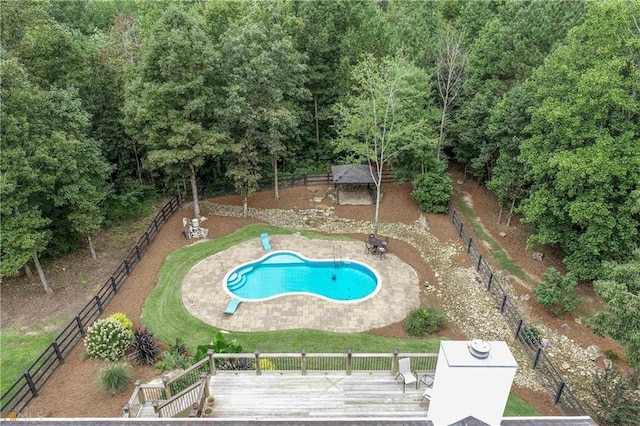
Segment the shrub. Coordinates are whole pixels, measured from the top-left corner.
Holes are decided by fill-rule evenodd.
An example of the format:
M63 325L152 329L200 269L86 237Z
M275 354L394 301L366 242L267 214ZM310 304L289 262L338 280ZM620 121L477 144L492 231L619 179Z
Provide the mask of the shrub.
M609 359L612 361L618 361L619 359L619 355L615 351L611 349L608 349L604 351L604 355Z
M120 322L123 327L128 330L132 332L133 332L133 322L123 313L119 312L113 314L108 317L110 319L114 319Z
M183 354L169 351L164 351L159 361L154 364L155 369L159 372L163 372L170 371L176 369L185 369L190 366L190 362L189 357Z
M425 309L418 309L411 311L404 321L404 329L409 335L416 336L421 336L439 331L444 327L445 317L443 313L435 308L430 307Z
M127 348L131 342L133 337L133 333L123 327L117 319L98 319L87 331L84 342L88 356L94 358L99 358L111 361L118 361L123 357Z
M525 341L530 343L534 345L539 345L541 341L541 332L534 326L526 326L523 330L523 338Z
M592 400L591 412L592 412L596 421L602 425L625 425L640 424L640 370L638 369L626 376L621 375L616 368L612 367L599 372L595 376L590 389Z
M426 173L418 174L412 182L414 189L411 194L422 210L435 213L447 213L447 203L449 199L449 195L453 188L451 177L446 170L446 164L435 160L432 164L426 164L429 169Z
M130 367L123 363L110 363L98 370L98 385L101 389L114 394L123 392L128 384L133 381L133 374Z
M565 312L572 312L580 302L581 298L574 292L577 285L577 280L573 274L569 273L563 277L555 268L548 268L543 275L544 281L538 285L533 290L539 304L550 309L551 313L556 316L560 316Z
M134 338L130 345L132 349L132 357L135 364L142 365L152 365L161 357L161 352L156 339L151 332L144 328L134 330Z

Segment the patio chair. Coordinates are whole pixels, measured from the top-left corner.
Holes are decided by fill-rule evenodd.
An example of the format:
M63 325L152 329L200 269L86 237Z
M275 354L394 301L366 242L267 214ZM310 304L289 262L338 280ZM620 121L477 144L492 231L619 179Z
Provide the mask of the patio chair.
M262 244L265 251L269 251L271 250L271 246L269 241L269 237L267 233L263 233L261 236Z
M395 379L402 378L403 382L403 393L405 393L406 384L416 383L416 390L418 387L418 381L416 372L411 369L410 362L410 358L403 358L399 360L399 371Z
M232 299L224 310L219 311L224 314L230 315L234 314L241 301L234 299Z
M423 392L423 397L420 404L421 405L426 401L430 401L432 397L433 388L426 388L424 394Z

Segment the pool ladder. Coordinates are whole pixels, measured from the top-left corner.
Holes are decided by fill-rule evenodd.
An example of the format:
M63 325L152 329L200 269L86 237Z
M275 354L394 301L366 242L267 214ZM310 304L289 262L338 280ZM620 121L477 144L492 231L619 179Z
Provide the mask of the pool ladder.
M333 249L333 266L334 268L338 268L342 266L341 246L337 246L337 248L334 244Z

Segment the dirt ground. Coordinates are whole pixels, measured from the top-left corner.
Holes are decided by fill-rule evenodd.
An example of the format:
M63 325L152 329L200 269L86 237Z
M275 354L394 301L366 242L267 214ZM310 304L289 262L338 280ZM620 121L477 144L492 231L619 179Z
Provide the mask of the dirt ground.
M45 294L36 277L21 276L2 282L0 305L2 329L28 333L43 330L57 331L78 312L115 269L152 217L129 224L120 233L104 232L95 239L99 261L93 261L86 249L46 265L46 273L55 292L50 296ZM132 384L122 395L108 395L98 390L93 381L101 362L82 358L83 344L78 344L22 415L27 417L117 417L132 391ZM181 211L171 217L115 298L108 306L104 316L117 312L125 312L139 327L142 307L163 262L169 253L192 242L181 237L182 217L192 217L193 211ZM498 209L496 200L487 190L469 180L462 184L462 174L454 168L453 173L457 197L464 197L470 203L487 232L502 245L507 253L532 276L531 282L538 281L547 266L560 266L553 252L545 252L544 262L533 261L530 252L525 249L527 230L516 218L510 228L496 223ZM419 208L410 195L411 185L386 185L380 212L381 222L414 223L420 214ZM281 199L275 200L272 190L256 194L249 200L249 206L256 208L303 209L311 207L313 197L326 191L327 187L298 187L280 190ZM596 336L571 318L561 320L572 325L565 333L571 338L584 345L597 344L603 349L612 348L619 354L625 352L619 345ZM394 253L416 269L422 280L437 281L428 265L423 262L418 251L409 245L394 241ZM202 212L209 220L203 224L209 228L209 238L221 237L255 221L209 215ZM457 243L459 238L446 215L424 214L429 222L431 231L439 240ZM559 415L547 394L524 389L515 389L517 394L544 415ZM337 217L372 221L375 206L334 205ZM407 338L401 323L370 331L376 335ZM546 323L559 329L561 323L531 302L533 314ZM135 377L147 381L156 374L152 367L135 367ZM467 338L451 323L440 335L460 339ZM242 205L240 196L224 196L214 200L220 204ZM530 293L530 283L516 285L521 294ZM596 303L596 298L586 287L582 292ZM465 266L470 263L466 257L461 256L456 260ZM436 302L425 296L423 302ZM500 231L508 233L505 237L498 236Z

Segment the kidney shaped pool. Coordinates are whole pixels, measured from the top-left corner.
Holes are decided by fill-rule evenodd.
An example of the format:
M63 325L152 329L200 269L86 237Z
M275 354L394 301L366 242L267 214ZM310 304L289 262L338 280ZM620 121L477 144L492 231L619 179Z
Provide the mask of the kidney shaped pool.
M292 294L307 294L342 303L360 302L373 296L380 289L381 279L377 272L363 263L353 260L325 260L309 259L295 252L289 251L275 251L258 260L237 266L224 276L223 288L234 298L244 301L259 301Z

